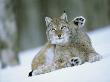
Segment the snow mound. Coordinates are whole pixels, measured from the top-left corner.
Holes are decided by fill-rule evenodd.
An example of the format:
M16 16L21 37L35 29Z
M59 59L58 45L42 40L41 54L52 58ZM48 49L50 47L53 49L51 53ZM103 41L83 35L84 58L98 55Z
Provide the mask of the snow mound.
M97 52L103 56L104 58L100 61L99 61L92 63L88 63L88 62L82 65L80 65L78 66L65 68L48 73L39 75L38 76L28 77L28 74L31 69L31 62L33 58L40 49L41 48L29 50L24 52L21 52L20 54L20 58L21 64L18 66L13 67L9 67L3 70L0 69L0 82L110 82L110 54L109 56L110 52L110 27L108 27L92 32L88 33L92 41L93 45Z

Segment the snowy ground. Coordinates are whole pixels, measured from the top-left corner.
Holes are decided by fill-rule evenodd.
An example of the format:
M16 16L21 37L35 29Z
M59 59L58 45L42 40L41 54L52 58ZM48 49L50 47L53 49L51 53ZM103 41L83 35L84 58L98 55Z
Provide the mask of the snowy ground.
M103 29L102 29L89 33L89 35L92 40L93 45L97 52L101 54L104 58L100 61L92 63L85 63L85 64L73 67L65 68L60 70L54 71L50 73L44 74L38 76L28 77L28 74L31 69L31 62L34 56L39 50L40 49L27 50L29 51L21 52L20 55L21 65L14 67L9 67L3 70L0 69L0 82L110 82L110 27L108 27Z

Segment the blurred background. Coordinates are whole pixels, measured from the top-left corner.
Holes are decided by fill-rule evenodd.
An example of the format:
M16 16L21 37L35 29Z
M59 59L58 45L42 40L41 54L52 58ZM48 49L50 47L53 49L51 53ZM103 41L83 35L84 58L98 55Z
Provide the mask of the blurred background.
M58 17L64 12L62 11L66 11L69 20L71 20L75 17L80 15L85 17L87 19L86 24L85 26L87 31L90 31L95 30L102 27L107 26L110 24L110 0L0 0L0 57L1 67L4 68L8 65L14 66L13 65L19 64L18 52L21 51L27 50L38 47L44 44L45 44L46 40L46 32L45 34L46 28L44 18L45 16L54 17Z

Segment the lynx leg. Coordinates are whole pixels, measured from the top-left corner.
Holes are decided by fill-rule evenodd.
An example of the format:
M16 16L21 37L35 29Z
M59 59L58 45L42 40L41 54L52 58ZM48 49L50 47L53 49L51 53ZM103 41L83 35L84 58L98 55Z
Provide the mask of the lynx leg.
M68 61L62 58L58 58L60 59L55 60L55 64L54 65L56 69L59 69L63 68L68 67L67 65Z
M88 57L88 62L92 62L90 63L101 60L102 58L102 56L97 53L93 52L95 53L90 53Z
M85 23L85 18L83 16L79 16L75 18L74 17L73 23L74 21L74 24L80 27L83 27Z
M82 64L81 59L78 57L74 57L70 59L69 62L71 66L79 65Z

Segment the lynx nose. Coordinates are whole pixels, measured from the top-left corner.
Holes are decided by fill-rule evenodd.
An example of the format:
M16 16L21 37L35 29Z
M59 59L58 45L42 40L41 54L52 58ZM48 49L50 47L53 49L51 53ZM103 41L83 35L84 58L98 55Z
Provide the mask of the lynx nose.
M58 36L60 39L61 35L61 34L59 34Z

